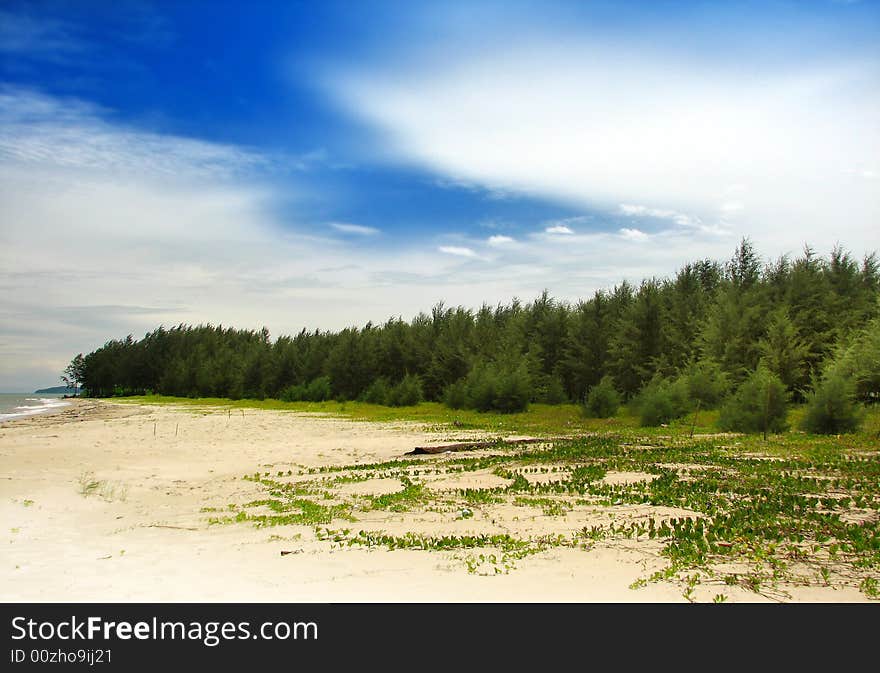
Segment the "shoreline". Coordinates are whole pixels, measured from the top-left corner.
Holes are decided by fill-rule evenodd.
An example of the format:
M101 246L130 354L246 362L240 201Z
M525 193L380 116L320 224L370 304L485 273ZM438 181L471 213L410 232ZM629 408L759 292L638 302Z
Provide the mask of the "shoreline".
M400 482L385 478L331 480L344 465L396 462L415 446L444 444L445 434L411 422L366 422L287 411L248 410L247 414L229 414L226 409L157 407L84 399L60 412L5 422L0 430L0 514L6 523L6 552L0 570L0 594L6 602L85 602L684 602L680 588L670 583L651 583L635 592L632 582L663 567L659 543L624 541L587 550L552 547L516 561L516 568L502 574L469 572L464 552L336 545L315 535L315 526L300 522L266 527L252 521L216 523L267 499L267 485L246 475L282 475L292 489L309 479L325 478L337 493L358 497L397 492ZM391 510L357 512L356 521L334 520L326 528L374 531L479 534L490 530L488 516L468 519L440 511L398 512ZM510 533L583 527L589 508L580 508L561 518L509 507L504 524ZM428 487L463 488L491 486L499 478L484 470L465 475L423 477ZM857 590L810 587L796 593L792 601L866 601ZM730 592L732 601L764 602L773 598L736 590ZM432 465L437 456L406 456L418 465ZM711 601L713 587L698 587L699 601ZM314 502L331 509L337 502L326 495Z
M4 418L0 418L0 427L7 423L58 413L73 405L79 398L44 397L40 398L29 398L35 400L33 401L46 399L48 400L55 399L59 400L60 404L45 405L41 407L28 407L34 411L18 411L6 412L0 415L8 417Z

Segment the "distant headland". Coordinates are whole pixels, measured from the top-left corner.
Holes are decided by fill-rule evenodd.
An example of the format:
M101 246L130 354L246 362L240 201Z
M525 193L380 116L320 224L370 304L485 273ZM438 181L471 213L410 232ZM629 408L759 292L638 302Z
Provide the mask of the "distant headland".
M34 394L68 394L72 395L77 394L80 390L71 387L63 386L57 386L53 387L36 390L35 389Z

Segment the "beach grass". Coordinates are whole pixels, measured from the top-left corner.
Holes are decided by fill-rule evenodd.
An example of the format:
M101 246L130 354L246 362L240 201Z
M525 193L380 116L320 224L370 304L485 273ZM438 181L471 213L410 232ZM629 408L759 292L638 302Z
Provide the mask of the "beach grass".
M272 399L258 400L252 399L196 398L150 395L110 398L114 402L153 405L173 405L197 408L254 409L325 414L362 421L389 422L412 422L455 429L474 430L505 434L519 434L541 436L562 436L635 430L645 434L668 433L670 428L674 431L691 431L692 417L681 419L661 428L639 428L638 416L624 407L615 417L603 419L585 417L582 406L571 404L531 404L526 411L517 413L500 413L451 409L438 402L423 402L417 405L402 407L392 407L355 401L288 402ZM704 411L699 414L696 432L714 432L717 411Z
M624 405L614 417L602 419L586 417L582 405L568 404L531 404L526 411L518 413L500 413L450 409L441 403L427 402L405 407L393 407L354 401L288 402L272 399L254 399L196 398L150 395L112 398L113 402L153 405L170 405L196 408L253 409L322 414L362 421L385 422L407 422L425 424L439 430L473 430L502 435L528 435L553 437L580 436L586 434L620 434L632 437L656 437L710 434L717 433L718 411L710 409L691 414L658 427L640 427L638 414ZM880 437L880 405L867 408L865 420L860 432L848 436L876 442ZM807 435L796 430L805 411L805 405L791 405L788 415L789 430L776 437L794 437L796 442Z

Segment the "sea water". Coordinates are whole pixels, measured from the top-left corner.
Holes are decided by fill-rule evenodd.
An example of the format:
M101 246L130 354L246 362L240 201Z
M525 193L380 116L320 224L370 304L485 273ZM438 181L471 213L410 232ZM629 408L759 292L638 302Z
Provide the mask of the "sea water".
M48 412L71 404L68 400L62 399L60 395L56 394L14 393L10 394L0 393L0 422L13 419L25 417Z

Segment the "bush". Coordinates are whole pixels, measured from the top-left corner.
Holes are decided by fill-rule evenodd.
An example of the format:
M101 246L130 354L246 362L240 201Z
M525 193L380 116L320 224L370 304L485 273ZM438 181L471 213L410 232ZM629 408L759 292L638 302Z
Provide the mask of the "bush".
M516 367L504 366L497 363L480 363L474 367L462 383L458 382L447 387L444 401L453 408L471 408L481 411L498 411L504 413L512 413L527 410L531 394L531 383L526 366L522 364Z
M407 374L401 382L389 390L386 403L391 406L412 406L421 402L423 397L421 381L418 376Z
M287 402L304 401L311 401L318 402L327 400L331 398L331 386L329 377L318 377L308 384L300 384L290 386L282 391L280 395L280 399Z
M306 389L306 400L317 402L328 400L332 398L332 391L330 377L324 376L315 379L309 383Z
M468 400L466 381L462 378L446 387L443 394L443 401L446 406L453 409L463 409L469 407Z
M645 427L662 425L683 416L689 411L690 403L685 379L681 378L674 381L653 381L643 389L636 402L640 417L640 425Z
M613 382L610 376L605 376L599 383L592 387L586 399L585 408L586 415L596 418L608 418L616 414L620 405L620 396L614 387Z
M531 392L531 387L529 375L524 365L515 369L503 370L497 377L496 395L491 408L504 413L512 413L524 411L528 408Z
M488 412L493 408L496 397L496 392L498 385L498 374L495 368L485 364L477 364L469 373L465 380L466 398L466 407Z
M855 401L855 383L834 372L816 384L814 391L808 395L806 413L802 420L801 428L807 432L815 434L837 434L855 432L863 420L862 410Z
M560 380L554 376L546 376L539 389L535 391L534 401L545 404L555 405L562 404L568 401L568 397Z
M390 387L386 379L382 378L378 378L368 387L363 396L363 401L373 404L381 405L385 405L389 403L390 391Z
M787 428L787 394L785 386L779 378L761 365L740 387L729 401L721 408L719 426L724 430L751 433L762 432L766 438L767 432L781 432Z
M305 396L306 385L300 384L298 385L292 385L282 390L279 396L280 399L285 402L289 402L302 401Z
M875 318L862 330L854 335L847 346L839 348L831 362L827 364L824 373L827 378L831 378L835 374L853 382L855 399L868 403L880 401L880 318Z
M709 360L702 360L690 366L684 375L689 399L693 402L699 403L701 408L712 408L719 404L728 393L730 388L729 378L716 362Z

